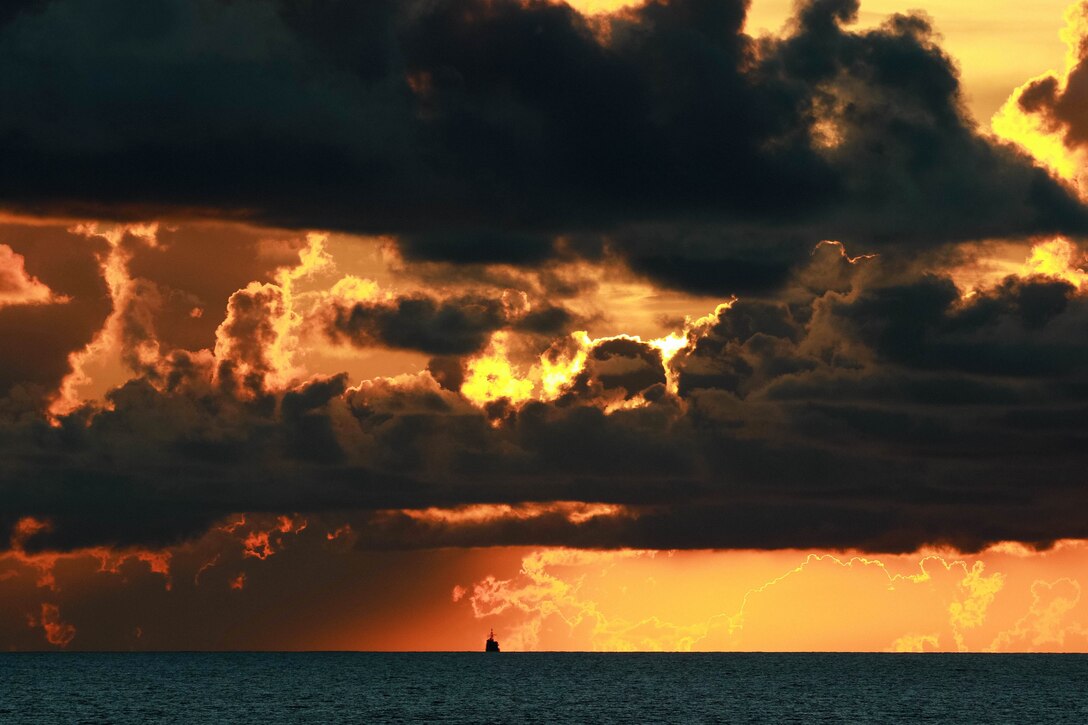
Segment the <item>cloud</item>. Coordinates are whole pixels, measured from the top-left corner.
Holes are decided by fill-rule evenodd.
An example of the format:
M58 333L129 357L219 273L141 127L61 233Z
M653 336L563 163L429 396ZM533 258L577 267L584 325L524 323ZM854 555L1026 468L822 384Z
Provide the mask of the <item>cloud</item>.
M439 299L422 293L382 300L372 300L349 305L337 304L326 311L328 333L333 341L346 341L357 347L374 346L414 350L437 356L466 355L479 352L488 344L493 333L501 329L512 329L544 335L554 335L564 332L576 319L565 308L547 305L531 310L524 299L518 304L508 300L473 295Z
M1088 538L1084 473L1088 464L1088 277L1085 270L1088 214L1074 186L1088 133L1078 110L1084 4L1070 16L1075 53L1067 72L1028 82L1005 115L1060 146L1054 177L1021 151L983 134L967 116L956 67L924 14L893 15L879 26L854 31L855 0L803 0L779 36L746 36L743 0L650 0L607 15L584 16L561 2L498 0L329 1L120 0L92 10L73 0L27 0L0 8L0 206L18 213L0 225L0 572L6 639L19 647L283 646L284 621L340 647L361 611L404 611L389 587L430 587L442 606L519 621L502 635L504 647L547 646L563 617L596 647L716 647L769 641L798 600L835 603L808 633L815 648L844 620L866 614L852 591L919 614L864 644L900 650L1079 647L1084 639L1080 583L1045 568L1013 587L1000 569L930 556L901 576L862 552L983 551L1060 552L1056 540ZM787 558L795 548L849 551L788 562L706 621L613 609L566 574L648 564L664 550L770 549ZM184 625L163 630L149 613L184 610ZM251 609L276 596L296 606ZM485 559L452 574L459 556ZM368 576L343 578L344 561ZM509 558L509 579L489 558ZM508 546L565 548L511 553Z
M597 651L752 651L807 650L976 651L994 629L994 601L1005 585L1006 574L990 571L983 560L965 561L936 554L875 558L820 554L735 552L732 575L707 584L705 571L685 582L700 561L724 554L660 552L632 550L601 552L546 548L526 554L510 579L491 575L475 582L468 599L475 617L497 625L504 647L512 650L589 649ZM752 572L751 560L756 557L774 558L780 570ZM897 613L884 621L871 615L874 610ZM698 605L684 601L688 591L698 592ZM870 627L856 628L857 617L867 618ZM923 630L927 634L900 634L912 628ZM678 599L687 605L676 609Z
M1081 586L1078 581L1063 577L1054 581L1036 580L1030 585L1032 601L1028 612L1009 629L999 633L989 647L989 651L1041 651L1055 646L1072 649L1077 648L1088 642L1088 628L1075 620L1076 615L1069 613L1075 611L1081 600Z
M44 602L41 606L41 612L39 617L33 617L28 620L31 626L40 626L44 632L46 640L49 644L62 648L67 647L76 636L76 628L72 625L61 619L61 615L57 605Z
M979 135L964 115L955 69L922 15L894 16L874 30L849 31L856 2L805 1L782 37L744 36L744 3L673 0L588 19L562 4L500 2L350 3L124 1L94 13L68 0L52 0L9 13L0 29L0 114L0 197L29 212L230 216L231 222L54 225L0 229L14 286L70 300L64 305L5 305L0 330L17 343L0 353L0 525L9 533L28 517L49 523L24 543L33 552L105 545L159 547L197 536L231 514L342 513L359 546L391 548L524 544L656 548L822 547L898 551L942 543L973 551L1001 539L1041 545L1088 534L1081 511L1088 316L1080 237L1086 216L1073 191L1015 151ZM575 329L622 318L623 296L581 299L617 273L719 299L657 339ZM328 236L242 226L249 221L380 232L396 263L381 284L336 269ZM370 380L307 364L330 349L342 357L405 349L430 357L426 370ZM1007 276L958 287L957 265L991 238L1022 245L1027 262ZM482 506L536 512L530 516L432 520L417 512ZM607 507L609 515L572 517L564 504ZM32 102L51 83L59 110Z
M0 244L0 306L30 304L42 304L66 301L62 298L56 298L50 289L39 280L27 274L24 257L14 252L9 246Z
M339 513L357 534L356 545L377 548L516 545L661 548L850 548L905 552L930 543L976 551L995 541L1016 540L1036 545L1088 535L1078 506L1084 432L1085 351L1076 332L1088 324L1088 297L1061 276L1014 275L967 293L939 271L910 270L881 259L850 258L834 245L821 245L777 300L736 300L659 341L619 336L594 339L583 333L557 338L540 353L516 354L518 340L540 338L515 326L492 333L488 347L467 358L434 358L430 371L351 384L346 375L308 375L295 358L303 301L331 299L296 287L324 252L312 241L295 267L280 268L275 282L255 282L233 294L214 351L161 350L100 404L85 404L51 424L34 415L3 422L0 516L9 528L28 515L51 524L24 541L28 552L102 545L159 547L197 535L233 512ZM428 518L412 512L494 506L532 515ZM603 507L601 515L572 515L560 502Z
M128 267L131 276L153 286L159 298L160 309L155 317L155 335L166 347L195 350L214 345L215 333L229 296L252 281L274 282L277 269L297 264L299 250L305 246L305 239L299 234L255 229L237 224L187 224L178 226L159 225L155 245L139 245L132 249Z
M806 0L783 37L752 38L742 32L747 4L738 0L655 0L610 15L587 17L560 3L473 0L366 4L258 0L242 3L125 0L92 12L73 0L51 0L12 8L0 24L0 151L7 161L0 177L0 198L17 209L112 216L201 215L258 220L269 225L393 234L407 259L466 263L536 264L559 253L558 238L597 239L565 250L593 253L605 246L639 272L666 286L721 295L762 293L787 283L799 253L821 239L841 239L857 249L908 254L960 241L1086 231L1088 214L1071 191L1019 153L981 136L965 114L956 68L922 15L895 15L877 29L848 31L857 2ZM42 87L53 88L50 104L39 102Z
M54 391L71 369L69 355L78 351L91 340L110 312L110 300L101 274L99 258L105 251L105 240L73 236L59 226L29 227L0 225L1 250L6 260L5 287L22 299L29 297L38 304L0 304L0 337L10 342L0 352L0 393L8 398L9 404L34 410Z
M1068 45L1067 68L1060 74L1052 71L1030 81L1016 91L1012 99L1021 112L1029 116L1037 116L1043 131L1060 134L1069 148L1074 149L1088 144L1088 115L1085 111L1085 102L1088 91L1088 68L1085 64L1087 46L1085 41L1088 33L1088 6L1083 1L1071 4L1066 13L1066 27L1061 35Z
M476 649L492 625L504 651L535 648L554 650L790 650L798 648L878 651L914 645L946 651L1075 651L1084 645L1085 606L1075 583L1084 563L1084 544L1066 541L1045 553L1007 544L967 557L944 551L881 556L787 551L594 551L567 549L434 549L405 552L352 547L353 533L337 514L303 518L291 513L290 524L273 515L231 516L190 542L162 551L77 550L63 554L0 553L0 637L11 650L52 649L40 624L42 602L56 606L59 620L78 631L67 648L174 650L187 647L282 651L286 649ZM414 513L421 519L481 519L493 515L530 516L529 507L464 507ZM246 553L249 541L265 533L275 552L263 559ZM34 559L53 558L53 583L43 586ZM570 515L592 514L592 506L568 504Z

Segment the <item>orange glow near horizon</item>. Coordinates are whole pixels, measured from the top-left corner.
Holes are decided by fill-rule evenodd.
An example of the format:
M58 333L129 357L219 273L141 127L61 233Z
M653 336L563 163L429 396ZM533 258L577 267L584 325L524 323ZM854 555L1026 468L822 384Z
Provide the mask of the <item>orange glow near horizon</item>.
M373 588L381 580L336 578L329 595L309 603L301 621L288 610L268 612L268 625L232 646L257 649L476 650L492 626L505 651L572 650L595 651L855 651L1088 652L1088 605L1081 594L1088 565L1088 541L1060 541L1044 552L1016 543L995 544L974 555L936 548L901 555L803 550L666 551L512 547L366 552L352 546L353 529L290 516L233 517L196 541L158 552L94 550L28 555L19 550L0 555L0 590L27 604L23 616L29 631L38 631L40 647L78 648L94 634L95 621L86 617L107 580L122 588L151 586L167 597L211 598L230 620L231 607L284 588L283 573L330 559L334 572L388 567L415 572L389 588ZM556 503L510 507L473 506L405 511L412 518L456 526L557 512L577 524L594 517L618 515L607 506ZM20 527L30 536L44 524L35 521Z
M522 555L520 570L457 585L463 596L454 598L481 622L481 631L493 625L508 650L700 651L976 651L981 652L1088 651L1088 608L1082 599L1079 573L1088 570L1088 542L1061 542L1048 552L1036 552L1018 545L996 545L974 556L936 551L889 555L835 554L810 551L590 551L545 548Z
M665 550L633 547L741 542L747 545L929 541L942 534L957 542L1085 536L1074 507L1083 504L1080 391L1088 368L1076 358L1088 291L1088 242L1076 225L1038 220L965 226L951 241L895 249L897 236L839 223L837 206L736 220L745 267L728 256L734 227L698 215L674 244L712 284L695 279L684 256L671 277L647 267L674 242L642 231L658 223L654 204L627 226L610 228L612 196L602 196L604 213L564 218L565 198L526 256L481 254L456 263L408 244L410 225L286 213L276 218L406 234L394 237L244 225L211 219L148 219L139 223L25 217L0 210L0 224L36 228L0 241L0 309L5 314L71 312L70 324L29 316L10 327L12 380L0 416L10 436L0 561L0 646L18 649L479 650L491 628L505 651L639 651L1088 652L1088 539L1060 540L1045 550L1003 541L973 553L933 547L906 553L819 549ZM1018 147L1088 201L1088 155L1017 103L1030 78L1053 77L1063 86L1088 49L1088 0L938 0L925 5L961 75L964 110L979 124L956 132L1017 158L1012 181L1036 174ZM989 315L977 333L969 314L930 329L911 295L879 296L918 272L940 276L935 319L948 310ZM396 318L398 336L339 325L406 300L473 314ZM745 29L754 36L782 32L799 0L753 0ZM1030 326L1029 292L1078 312L1043 332ZM863 0L855 28L872 28L917 4L901 0ZM792 133L836 144L835 120L803 117ZM656 143L657 79L632 107L654 110L644 145ZM635 0L569 0L578 11L606 14ZM1038 518L1025 527L1011 499L1044 480L1056 485L1023 493ZM79 265L47 247L51 234L79 245ZM670 143L659 158L679 168L690 145ZM729 517L759 511L735 531L711 515L728 507ZM961 365L976 349L1014 365ZM246 240L223 242L211 231L245 227ZM522 209L513 203L493 222L501 232ZM1050 355L1058 372L1019 372ZM1053 477L1037 473L1044 455L1063 465ZM417 228L430 232L456 216L438 215ZM677 220L689 207L661 196ZM448 182L438 174L433 192L441 202ZM520 124L517 97L503 119ZM793 205L787 184L772 204ZM710 174L689 177L713 192Z
M313 623L295 623L287 641L261 634L232 646L313 649L476 649L477 630L493 625L505 649L660 650L1088 651L1088 614L1081 593L1083 571L1088 571L1088 542L1066 542L1045 553L1006 543L969 556L945 551L895 555L803 550L771 551L596 551L544 548L500 548L399 552L408 566L440 556L449 561L448 569L419 567L419 582L399 593L380 629L345 598L340 611L332 601ZM26 517L17 524L11 550L0 556L0 591L20 586L26 603L16 619L41 635L38 644L79 649L93 633L94 622L80 618L81 607L63 597L73 590L92 598L102 577L128 585L147 578L157 592L182 589L195 598L228 591L238 602L274 587L262 575L301 556L326 557L347 572L355 559L389 556L355 549L358 528L342 520L324 528L308 517L244 515L226 519L196 542L156 551L94 547L63 553L27 553L23 545L51 522ZM255 281L235 294L273 291L278 304L270 317L270 335L256 350L234 350L225 328L233 310L226 309L214 350L199 351L210 372L216 359L250 360L267 374L270 388L289 385L296 376L336 373L340 357L321 358L330 367L320 368L308 351L332 349L306 321L311 308L330 298L352 301L401 291L371 259L367 268L353 267L349 241L340 236L331 247L323 234L299 239L297 262L278 269L270 281ZM657 337L623 333L593 337L586 329L558 338L544 354L527 353L514 334L499 330L483 353L467 361L462 397L480 407L505 397L514 404L559 398L589 365L594 347L616 339L639 343L659 352L669 389L676 390L672 360L693 346L736 300L720 301L702 316L685 314ZM985 290L1010 275L1061 278L1086 293L1085 256L1075 241L1058 237L982 251L971 269L949 271L963 289ZM638 515L638 509L605 503L554 501L395 510L415 524L454 528L499 523L513 526L559 516L575 527ZM109 254L100 262L115 309L92 342L73 356L73 369L56 399L82 404L90 399L86 375L122 358L119 316L134 292L118 230L108 230ZM161 353L153 334L135 350L137 362L154 368ZM417 357L405 358L404 385L428 379ZM647 404L637 396L596 401L605 412ZM154 245L154 226L129 227L138 244ZM852 264L872 256L851 257L841 243L824 241ZM623 331L626 318L619 315L608 323ZM396 388L398 379L379 381Z

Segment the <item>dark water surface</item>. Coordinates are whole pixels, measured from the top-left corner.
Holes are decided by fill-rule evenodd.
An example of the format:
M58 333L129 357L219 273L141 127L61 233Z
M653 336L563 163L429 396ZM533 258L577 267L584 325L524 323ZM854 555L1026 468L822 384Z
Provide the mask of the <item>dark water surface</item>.
M1061 655L694 654L487 654L257 653L96 654L52 653L48 654L0 654L0 723L193 723L482 722L881 722L1088 723L1088 656Z

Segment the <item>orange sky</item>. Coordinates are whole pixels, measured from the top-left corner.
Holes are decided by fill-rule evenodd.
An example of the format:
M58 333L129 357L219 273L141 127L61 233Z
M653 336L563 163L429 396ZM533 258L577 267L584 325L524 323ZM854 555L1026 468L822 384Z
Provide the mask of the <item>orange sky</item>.
M1040 553L1010 543L971 556L945 551L895 555L821 551L601 551L542 548L446 549L397 553L354 551L354 532L330 519L302 527L305 517L247 520L241 515L194 543L156 552L95 550L37 557L17 553L0 556L0 589L9 603L0 613L18 624L12 647L99 647L119 636L132 647L238 648L472 650L492 626L506 650L635 650L1088 651L1088 606L1080 599L1084 571L1088 571L1088 542L1062 542ZM285 332L282 367L329 373L347 369L355 383L381 375L415 375L427 361L424 355L383 351L351 355L300 329ZM396 262L382 257L381 241L334 236L320 250L337 263L298 280L299 303L356 275L396 287ZM992 271L964 270L965 284L990 284L1007 274L1028 273L1040 266L1083 285L1082 274L1058 248L1040 247L1030 255L1021 249ZM596 334L633 329L663 336L668 328L646 316L644 297L655 292L634 282L611 282L598 290L605 300L624 284L634 302L612 308L615 317L599 320ZM116 338L108 335L83 360L87 382L72 389L83 399L100 395L127 377ZM272 603L293 570L313 571L315 550L321 557L324 577L287 587L281 605L269 604L255 621L247 611L265 597ZM415 517L469 525L494 518L495 510L408 512ZM146 592L122 623L111 621L100 611L126 588ZM680 316L706 311L707 299L675 295ZM616 511L575 506L567 515L575 522ZM507 368L527 383L527 395L542 395L530 371L523 366ZM502 510L496 515L519 519L540 516L548 507ZM220 625L210 629L181 612L215 612ZM118 268L118 290L129 284L124 269ZM492 378L483 387L509 384ZM285 282L296 273L277 272Z
M116 640L138 649L205 648L280 649L476 650L491 627L506 651L575 650L626 651L881 651L1088 652L1088 606L1082 598L1082 576L1088 565L1088 542L1065 541L1040 553L1015 544L999 545L973 556L940 550L898 555L796 551L595 551L547 548L446 549L414 552L369 552L351 548L352 531L301 518L261 519L238 517L199 540L164 554L77 552L48 560L9 554L0 557L0 591L6 592L0 614L11 618L21 604L48 614L0 625L0 631L21 649L49 644L89 649Z
M446 549L385 554L352 550L355 533L329 520L303 527L304 517L259 520L241 515L194 543L159 552L95 550L40 558L17 553L0 556L0 588L10 604L31 612L0 611L20 625L15 647L97 647L120 635L133 647L176 648L191 640L194 647L332 649L475 650L490 627L508 650L632 650L1088 651L1088 606L1081 599L1083 572L1088 570L1088 542L1060 542L1050 551L1037 552L1010 543L971 556L942 551L895 555L821 551L601 551L543 548ZM392 288L404 282L378 240L334 236L309 238L314 255L293 269L315 268L314 274L276 273L285 281L297 276L298 304L357 275ZM354 383L382 375L415 375L427 361L424 355L383 351L349 354L300 328L284 333L291 342L279 352L284 368L331 373L347 369ZM664 335L670 328L646 314L653 289L620 279L600 286L601 301L629 294L632 302L611 307L613 317L599 319L594 334L627 330ZM964 270L965 284L990 284L1007 274L1027 274L1038 268L1084 283L1060 248L1040 247L1032 254L1017 249L991 271ZM87 382L74 388L81 398L99 396L127 377L116 338L109 335L83 359ZM285 606L269 606L256 621L245 612L262 598L273 597L294 568L313 570L313 552L320 550L326 577L283 592ZM149 594L123 621L104 624L101 607L132 586ZM493 518L493 509L477 513L433 510L410 515L468 524ZM707 311L708 299L671 294L679 317ZM202 631L199 621L186 621L178 608L216 612L221 627ZM547 510L501 510L499 516L531 518ZM614 513L574 507L571 520ZM128 274L119 266L116 293L124 294ZM526 367L511 369L511 375L532 379Z
M271 509L262 513L238 512L188 540L161 548L118 545L36 553L25 544L53 523L27 515L14 524L10 549L0 552L0 645L22 650L43 648L476 650L491 627L506 651L605 650L1088 652L1088 606L1080 591L1088 582L1088 540L1061 540L1040 551L1010 542L965 555L948 548L894 554L820 550L607 550L530 546L440 546L401 550L369 546L357 520L334 511L316 515ZM422 391L443 406L449 399L498 428L505 422L490 406L504 400L515 411L533 401L554 402L591 364L590 353L609 341L632 342L656 352L666 395L678 393L672 355L694 349L735 299L659 288L612 259L555 261L532 268L495 264L455 275L439 264L405 261L391 237L292 231L224 222L168 220L135 225L61 220L48 229L42 220L0 215L0 228L25 247L0 237L0 306L74 308L92 298L109 310L84 312L94 335L66 354L67 366L49 397L48 424L59 429L83 410L110 411L117 387L144 375L159 393L168 386L158 378L173 350L189 350L200 385L211 387L229 374L254 376L280 395L318 377L347 373L348 395L388 394L390 400ZM442 389L423 351L343 344L320 327L328 308L429 293L451 300L471 291L491 301L515 322L546 304L556 279L579 291L564 303L583 325L545 348L499 329L478 352L464 355L465 381L454 390ZM1059 37L1066 1L948 0L923 3L960 66L970 112L985 129L1017 87L1045 72L1064 73L1067 49ZM1088 295L1084 256L1076 240L1055 236L968 245L933 264L958 285L957 304L1030 277L1068 284L1070 299ZM634 504L547 502L381 511L395 523L433 525L440 535L494 522L515 525L555 518L577 530L589 521L640 515ZM94 246L101 290L78 296L52 290L33 255L55 237ZM1075 185L1083 159L1022 121L1013 108L992 130L1025 146ZM748 31L774 31L789 17L785 0L754 0ZM256 354L239 333L253 299L273 300ZM840 243L820 243L809 256L814 267L824 254L862 278L875 254L852 258ZM650 395L602 392L593 404L608 414L651 407ZM189 251L212 239L240 240L236 257L207 271L205 254ZM904 5L894 0L866 0L859 23L868 28ZM201 289L163 284L149 304L140 279L199 276ZM330 436L349 437L347 420L361 413L337 399ZM580 0L571 4L589 11L612 10L623 2ZM834 350L847 359L857 350Z
M1051 70L1061 71L1065 60L1065 48L1057 38L1062 25L1062 14L1071 0L1037 0L1027 3L1016 0L930 0L906 3L895 0L864 0L859 17L859 27L872 27L880 24L890 14L920 8L931 16L943 38L942 46L959 62L970 108L977 121L986 126L1012 91L1027 79ZM793 0L753 0L747 23L748 32L758 35L777 31L789 18L794 4ZM591 12L603 12L633 4L624 0L573 0L570 5Z

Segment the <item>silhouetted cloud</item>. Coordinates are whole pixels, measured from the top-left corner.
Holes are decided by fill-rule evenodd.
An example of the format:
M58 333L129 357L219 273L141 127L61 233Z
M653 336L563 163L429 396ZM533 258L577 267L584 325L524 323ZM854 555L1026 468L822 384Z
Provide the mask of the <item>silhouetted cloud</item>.
M902 551L935 542L972 550L1003 538L1039 543L1086 535L1080 482L1085 461L1088 359L1082 331L1088 323L1088 297L1056 278L1011 277L964 299L947 277L881 269L880 259L849 264L844 276L827 272L838 251L829 246L799 272L786 301L738 301L702 321L667 365L660 350L633 338L604 339L587 348L584 366L555 397L496 408L472 404L457 391L466 373L459 358L435 358L431 374L367 381L350 389L344 375L269 387L263 323L244 325L239 296L221 332L237 342L216 352L251 374L243 385L227 384L222 365L178 350L159 362L155 378L132 380L109 394L109 408L79 410L54 427L33 417L5 421L0 481L6 526L27 515L53 523L24 541L26 549L93 545L160 545L197 534L231 512L330 512L346 518L361 534L360 545L393 548L441 545L556 544L602 547L841 547ZM561 509L522 519L450 521L397 514L400 509L582 500L616 507L612 514L573 518ZM822 277L837 289L811 291Z
M435 355L465 355L479 351L487 345L492 333L500 329L511 328L539 334L554 335L564 332L574 321L574 316L562 308L549 306L531 311L523 308L512 309L500 299L468 296L438 300L423 293L386 300L357 302L349 306L335 305L328 312L327 331L334 341L345 340L359 347L375 346L413 350Z
M1088 14L1088 9L1082 2L1075 6L1070 6L1066 17L1069 24L1067 31L1070 35L1066 40L1070 47L1071 64L1061 75L1052 71L1032 80L1019 89L1013 97L1020 110L1028 114L1038 115L1045 131L1060 133L1066 143L1070 148L1084 147L1088 142L1088 112L1086 104L1088 100L1088 65L1086 59L1085 18Z
M785 37L755 39L742 32L747 4L739 0L655 0L605 18L588 19L562 3L469 0L352 2L126 0L93 9L70 0L51 0L9 9L0 28L0 151L5 159L0 198L18 208L143 217L157 213L244 216L270 224L395 234L406 257L454 262L532 264L555 254L556 235L598 235L636 270L667 286L714 294L755 293L784 284L799 252L821 239L842 239L860 250L913 251L958 241L1088 231L1088 213L1070 191L1016 152L980 135L965 114L958 77L923 15L896 15L874 30L846 31L858 8L857 0L805 0Z
M850 0L805 0L783 37L756 38L741 33L747 4L738 0L656 0L606 17L586 18L562 3L502 1L352 2L121 0L101 6L56 0L7 6L0 19L0 200L29 214L66 213L144 219L167 213L156 234L2 225L0 244L18 290L48 290L54 303L0 306L0 542L9 542L20 520L48 521L19 541L29 551L98 545L157 546L197 536L232 512L325 514L352 522L362 547L552 544L604 547L843 547L898 551L941 542L971 550L1005 538L1035 543L1088 535L1083 478L1088 448L1088 294L1077 266L1088 214L1073 192L1015 151L980 134L966 116L955 68L922 15L896 15L874 30L846 31L859 6ZM577 327L612 303L604 288L617 273L616 307L635 275L662 287L715 296L723 305L668 338L591 337ZM325 291L312 278L334 264L320 244L280 231L178 221L190 217L229 217L282 228L319 227L388 235L405 288L381 288L355 274ZM1068 233L1066 270L1035 268L965 290L953 269L964 242L1031 238ZM362 355L373 347L417 352L419 373L363 380L306 370L302 357ZM538 505L530 517L420 517L420 509ZM1057 97L1028 89L1030 110L1060 113ZM87 403L70 389L96 376L105 400ZM588 515L561 502L605 506Z

